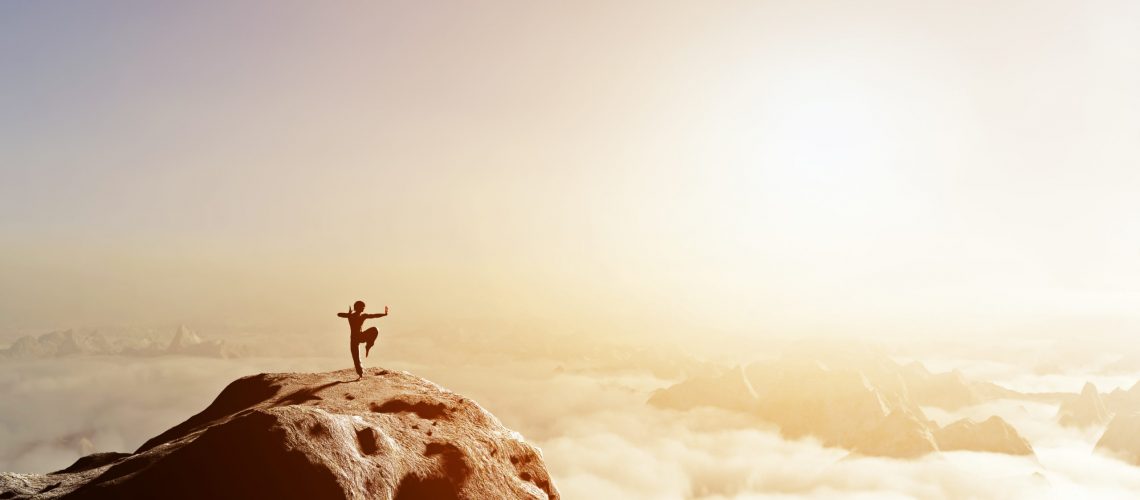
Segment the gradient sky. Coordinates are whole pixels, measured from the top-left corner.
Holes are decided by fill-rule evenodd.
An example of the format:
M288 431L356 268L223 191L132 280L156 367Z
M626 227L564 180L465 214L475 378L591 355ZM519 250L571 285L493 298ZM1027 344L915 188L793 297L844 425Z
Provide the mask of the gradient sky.
M1066 331L1135 331L1140 314L1140 5L1135 2L649 2L48 2L4 2L0 15L0 331L177 321L318 326L356 297L393 306L407 326L485 317L557 329L658 334L869 333L925 334Z

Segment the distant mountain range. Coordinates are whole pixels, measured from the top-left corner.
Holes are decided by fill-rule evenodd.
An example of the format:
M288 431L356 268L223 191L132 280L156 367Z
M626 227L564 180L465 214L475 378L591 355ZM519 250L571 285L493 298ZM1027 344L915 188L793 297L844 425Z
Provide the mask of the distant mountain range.
M107 336L97 331L89 332L80 332L69 330L20 337L7 348L0 350L0 358L26 359L92 355L118 355L147 357L173 355L225 358L243 357L249 354L247 347L230 343L220 339L206 340L182 324L168 341L151 337L131 336Z
M1034 452L1029 442L1000 417L994 416L980 422L964 419L942 426L926 417L922 407L937 407L952 410L999 398L1032 398L987 382L969 381L959 372L933 374L919 363L900 365L887 356L872 349L857 349L832 352L790 353L778 359L753 363L728 370L717 375L693 377L654 393L648 401L653 406L683 410L704 406L751 414L760 420L777 425L782 435L791 439L814 437L827 446L843 448L860 455L912 458L940 451L968 450L1032 456Z

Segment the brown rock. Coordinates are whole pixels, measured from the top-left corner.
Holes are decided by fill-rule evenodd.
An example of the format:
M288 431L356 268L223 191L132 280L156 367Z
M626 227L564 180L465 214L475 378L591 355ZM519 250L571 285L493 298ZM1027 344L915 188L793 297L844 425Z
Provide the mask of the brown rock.
M555 499L559 497L538 451L474 402L406 372L373 370L359 381L351 370L317 374L265 374L242 378L230 384L207 409L145 443L133 454L104 454L84 458L63 471L46 475L0 473L0 498L239 498L371 498L396 500L510 498L529 499Z

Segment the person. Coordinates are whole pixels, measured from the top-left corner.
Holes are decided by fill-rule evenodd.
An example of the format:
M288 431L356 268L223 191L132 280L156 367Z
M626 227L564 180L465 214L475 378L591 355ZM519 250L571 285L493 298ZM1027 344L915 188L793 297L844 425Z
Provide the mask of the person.
M348 319L350 330L350 348L355 369L359 378L363 376L359 355L359 344L365 343L365 357L367 357L378 336L378 331L376 327L371 327L365 330L361 330L364 320L383 317L388 315L389 309L386 305L383 314L364 314L365 302L357 300L346 313L338 313L337 316Z

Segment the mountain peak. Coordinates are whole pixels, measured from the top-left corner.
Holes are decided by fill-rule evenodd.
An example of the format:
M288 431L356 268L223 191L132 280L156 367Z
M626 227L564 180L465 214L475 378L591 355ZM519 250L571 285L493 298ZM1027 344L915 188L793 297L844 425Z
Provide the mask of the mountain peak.
M1075 427L1087 427L1101 425L1107 422L1111 416L1103 399L1094 384L1086 382L1079 395L1070 397L1062 402L1058 410L1057 418L1060 425Z
M202 343L203 341L197 334L184 325L179 325L177 330L169 345L168 350L171 351L179 351Z
M555 499L559 496L542 461L541 452L473 401L406 372L370 369L361 380L350 370L322 373L283 373L254 375L231 382L206 409L143 444L134 454L104 453L85 457L67 469L48 475L0 474L0 491L5 491L3 498L285 498L381 498L399 500L466 498L506 498Z

